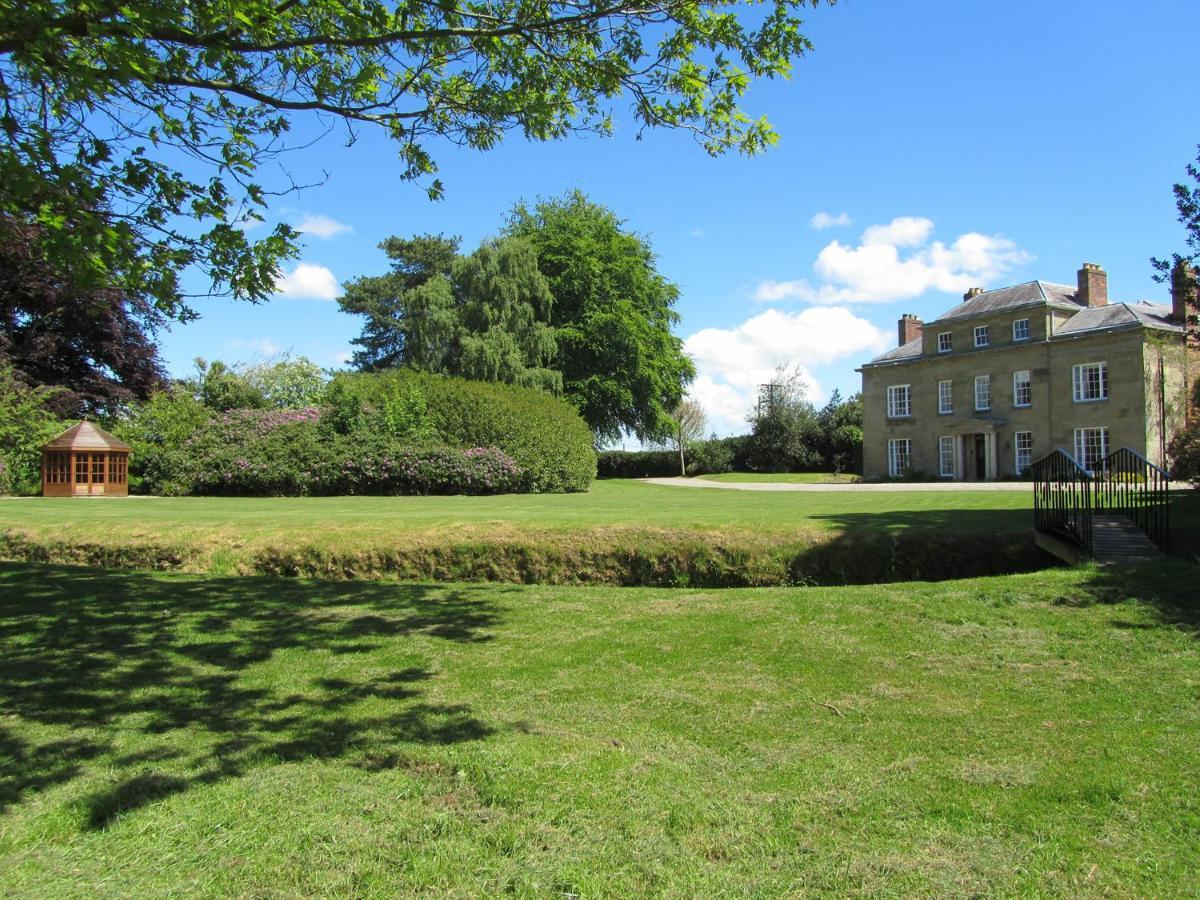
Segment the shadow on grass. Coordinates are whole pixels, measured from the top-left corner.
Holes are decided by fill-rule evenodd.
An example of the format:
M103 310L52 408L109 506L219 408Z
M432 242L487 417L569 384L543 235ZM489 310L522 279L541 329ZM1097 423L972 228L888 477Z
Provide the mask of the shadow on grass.
M1157 620L1166 625L1178 627L1200 638L1200 591L1196 588L1200 577L1200 566L1174 558L1134 565L1116 565L1096 568L1077 594L1061 597L1057 602L1062 605L1118 604L1132 602L1142 604L1152 609ZM1145 623L1116 619L1111 623L1114 628L1136 630L1154 626Z
M1049 568L1060 562L1037 546L1034 540L1031 509L939 509L849 513L812 516L831 524L833 537L802 553L794 562L795 581L823 584L860 584L915 580L930 581L1020 573Z
M429 702L421 686L435 674L422 663L418 637L467 644L486 641L500 619L492 598L502 587L457 590L433 586L253 578L162 578L145 574L62 567L0 564L0 708L11 719L0 725L0 813L32 792L79 778L91 759L113 770L112 784L84 800L85 827L103 828L125 812L198 784L236 777L255 765L309 759L378 759L415 745L448 744L485 738L493 731L466 706ZM333 658L381 650L361 668L334 665L292 651L323 651ZM58 740L30 737L46 730L68 733ZM269 662L268 675L249 669ZM385 671L397 654L404 660Z

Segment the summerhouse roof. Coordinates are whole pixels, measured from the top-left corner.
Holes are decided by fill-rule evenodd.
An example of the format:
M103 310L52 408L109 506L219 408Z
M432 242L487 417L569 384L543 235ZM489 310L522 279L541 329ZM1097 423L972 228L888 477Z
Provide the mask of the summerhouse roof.
M44 446L44 450L100 450L131 451L131 447L92 423L81 421L56 437Z

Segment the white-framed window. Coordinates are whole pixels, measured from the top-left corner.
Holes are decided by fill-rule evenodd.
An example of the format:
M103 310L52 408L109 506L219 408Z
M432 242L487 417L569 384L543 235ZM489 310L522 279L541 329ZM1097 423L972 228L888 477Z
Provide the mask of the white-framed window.
M937 353L946 353L951 351L953 346L952 337L952 332L947 331L938 333L937 338Z
M1107 367L1106 362L1097 362L1077 365L1073 366L1073 398L1075 402L1087 402L1108 399L1108 390Z
M896 385L887 387L887 418L902 418L911 416L911 390L910 385Z
M1030 320L1026 318L1014 320L1012 324L1012 338L1014 342L1025 341L1030 340Z
M1104 427L1090 427L1074 429L1074 439L1075 457L1084 468L1090 472L1096 470L1101 462L1108 453L1108 429Z
M988 325L974 326L974 347L979 348L988 347L990 344L990 329Z
M911 468L911 439L888 439L888 471L890 476L897 477L902 475Z
M953 436L941 436L939 439L939 474L943 477L954 477L956 473L955 468L956 452L955 454L955 440Z
M1031 372L1027 370L1014 372L1013 379L1013 405L1016 407L1027 407L1031 406L1032 399Z
M1033 444L1031 431L1017 431L1015 435L1015 470L1018 475L1022 474L1031 466Z
M953 389L951 380L938 381L938 410L939 414L946 415L953 413Z
M975 408L978 411L985 411L989 410L991 406L990 375L977 375L974 380Z

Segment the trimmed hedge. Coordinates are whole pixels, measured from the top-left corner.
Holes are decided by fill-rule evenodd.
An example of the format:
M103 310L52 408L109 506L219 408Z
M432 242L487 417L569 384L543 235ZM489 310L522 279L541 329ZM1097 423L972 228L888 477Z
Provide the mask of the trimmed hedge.
M342 374L335 378L332 389L358 398L366 409L382 407L388 398L415 386L425 400L425 414L442 443L459 448L495 447L507 454L525 473L524 489L533 492L586 492L597 473L593 434L571 403L541 391L498 383L486 383L401 369L378 373Z
M680 472L679 455L674 451L603 451L598 456L598 476L604 478L637 478L678 476Z

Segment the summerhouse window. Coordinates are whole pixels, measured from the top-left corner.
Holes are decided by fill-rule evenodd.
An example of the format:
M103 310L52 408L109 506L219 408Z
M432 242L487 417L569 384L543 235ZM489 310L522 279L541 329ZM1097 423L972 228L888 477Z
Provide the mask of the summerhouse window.
M90 479L90 454L86 453L77 453L75 457L75 482L78 484L87 484Z

